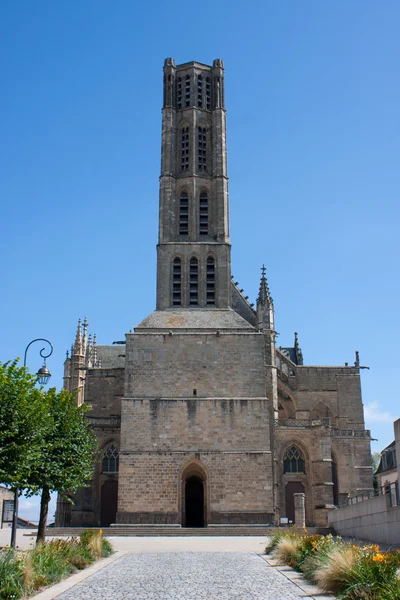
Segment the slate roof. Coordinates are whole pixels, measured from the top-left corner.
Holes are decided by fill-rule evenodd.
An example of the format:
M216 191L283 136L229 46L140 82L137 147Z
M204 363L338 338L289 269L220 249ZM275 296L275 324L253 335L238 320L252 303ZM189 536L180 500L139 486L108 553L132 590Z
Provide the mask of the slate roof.
M97 345L97 356L101 363L101 368L124 368L125 364L125 346L117 345L115 346Z
M155 311L143 320L140 324L135 327L135 332L146 331L152 330L154 332L167 332L171 330L197 330L203 332L208 330L213 331L217 330L226 331L254 332L256 330L251 325L236 312L230 309L169 309L162 311Z

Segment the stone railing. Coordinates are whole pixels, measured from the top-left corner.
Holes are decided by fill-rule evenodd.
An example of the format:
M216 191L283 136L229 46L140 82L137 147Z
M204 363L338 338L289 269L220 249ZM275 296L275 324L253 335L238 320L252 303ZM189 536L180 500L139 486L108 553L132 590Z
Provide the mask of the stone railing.
M316 420L294 419L279 419L275 420L275 424L280 427L306 428L317 427L330 427L331 423L330 418L321 418Z
M331 437L345 437L366 438L370 438L371 436L370 430L364 430L342 429L332 429L331 432Z
M89 420L92 426L98 427L111 426L119 426L121 421L122 420L118 417L104 417L106 418L98 417L88 417Z
M321 418L316 420L294 419L279 419L275 420L275 425L279 427L300 428L308 428L321 427L330 428L330 437L340 437L347 438L345 437L368 439L371 437L370 430L339 429L331 426L331 418Z

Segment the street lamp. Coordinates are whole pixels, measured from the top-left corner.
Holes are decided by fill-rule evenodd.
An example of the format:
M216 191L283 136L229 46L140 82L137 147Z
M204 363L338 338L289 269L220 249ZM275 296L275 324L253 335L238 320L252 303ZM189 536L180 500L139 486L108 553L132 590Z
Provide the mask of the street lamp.
M46 365L46 360L53 352L53 347L49 340L42 338L36 338L29 343L25 349L23 366L26 367L27 352L30 346L34 343L39 341L47 343L51 350L46 354L44 354L46 348L42 348L40 351L40 355L44 360L43 366L38 371L36 374L38 383L42 385L46 385L51 377L51 374ZM18 497L19 489L17 485L14 492L14 502L12 526L11 537L11 547L15 550L16 542L16 538L18 514Z

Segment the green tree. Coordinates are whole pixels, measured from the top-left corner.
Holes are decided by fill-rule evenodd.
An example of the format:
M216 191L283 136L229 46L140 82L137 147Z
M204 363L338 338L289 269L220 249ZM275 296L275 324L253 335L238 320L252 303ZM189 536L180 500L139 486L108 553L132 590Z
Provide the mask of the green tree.
M33 466L37 464L42 453L41 429L45 417L43 399L43 390L36 388L36 377L29 375L24 367L19 367L16 360L0 364L0 482L15 487L23 488L27 486Z
M378 477L376 474L376 472L379 466L381 458L381 456L380 452L372 452L372 459L373 479L373 486L376 493L378 492Z
M37 544L44 542L50 494L56 491L62 494L74 492L91 478L93 473L94 457L98 445L85 413L89 409L84 405L78 406L75 397L65 390L58 392L53 388L43 393L43 397L46 419L42 426L42 449L40 461L36 463L30 474L27 484L29 495L41 489L41 496L40 517L37 538Z
M0 364L0 482L15 488L24 489L26 495L31 496L41 491L41 504L37 543L44 541L50 495L54 490L62 494L74 492L92 477L95 452L97 448L97 442L84 413L89 409L84 405L78 406L75 397L63 390L57 394L55 387L47 391L36 387L36 377L29 375L25 367L19 367L16 361Z

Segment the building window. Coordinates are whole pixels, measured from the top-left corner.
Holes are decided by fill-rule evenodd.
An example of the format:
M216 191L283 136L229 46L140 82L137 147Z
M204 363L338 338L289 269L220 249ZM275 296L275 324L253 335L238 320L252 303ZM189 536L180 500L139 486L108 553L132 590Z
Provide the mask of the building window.
M200 235L208 235L208 198L207 193L200 193L199 206L199 231Z
M285 455L283 460L284 472L285 474L294 473L305 473L304 465L305 467L304 457L301 451L297 447L293 445L287 451Z
M185 107L189 107L190 105L190 75L187 75L185 81Z
M193 306L198 305L198 262L197 258L193 257L190 261L189 278L189 305Z
M200 108L204 107L203 106L203 79L202 75L199 75L197 79L197 106Z
M105 473L118 472L119 468L119 454L116 446L113 442L105 449L103 453L102 466L102 472Z
M179 219L179 235L188 235L189 223L189 200L187 192L182 192L180 196Z
M180 109L182 108L182 81L180 77L179 77L177 81L177 108Z
M209 77L207 77L206 80L206 108L207 110L211 110L211 85Z
M206 146L207 139L206 138L206 128L202 127L198 127L198 167L199 171L205 171L207 167Z
M182 277L181 259L176 257L173 262L172 287L172 302L173 306L181 306L182 302L182 292L181 275Z
M206 305L215 305L215 259L212 257L208 257L207 261L206 276Z
M181 170L186 172L189 168L189 128L184 126L181 130Z

